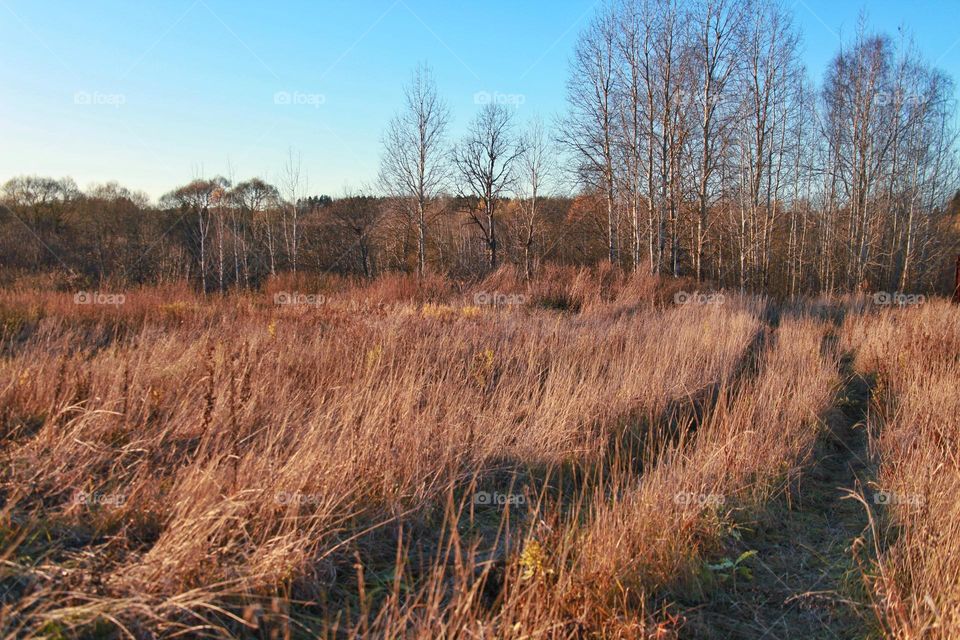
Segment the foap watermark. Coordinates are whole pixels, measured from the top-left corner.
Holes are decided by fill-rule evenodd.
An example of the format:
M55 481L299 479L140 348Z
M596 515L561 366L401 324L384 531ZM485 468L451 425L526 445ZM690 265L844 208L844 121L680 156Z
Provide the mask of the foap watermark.
M95 291L95 292L80 291L74 294L74 303L82 305L102 305L119 306L125 304L125 295L120 293L108 293Z
M495 306L517 306L526 304L526 296L522 294L507 294L496 292L479 292L474 295L474 304L480 306L490 305Z
M526 496L522 494L506 494L495 492L490 492L480 491L473 494L473 504L480 506L499 506L497 507L522 505L526 503Z
M298 492L278 492L274 497L274 502L279 505L316 505L322 503L322 496L319 494Z
M878 505L899 505L920 506L923 502L923 496L916 494L910 494L898 493L890 491L878 491L873 494L873 502Z
M273 101L275 105L286 106L309 106L317 108L326 103L326 95L319 93L314 93L295 91L276 91L273 96Z
M925 304L927 298L922 294L906 294L898 292L887 292L881 291L873 294L873 304L880 306L889 306L893 305L900 306L917 306Z
M716 107L724 104L737 105L743 101L743 96L735 92L714 92L707 94L703 89L693 90L680 89L672 94L670 102L674 108L682 108L686 106L695 106L700 107L708 105Z
M118 108L126 103L126 95L119 93L107 93L95 91L94 92L84 91L78 91L74 93L73 99L74 105L89 106L108 106Z
M365 299L361 300L351 300L339 306L346 310L355 313L367 313L388 312L400 308L401 304L372 300Z
M307 294L296 292L278 292L274 294L274 304L280 306L320 306L326 303L326 298L321 294Z
M725 497L720 494L708 494L689 492L679 492L674 497L674 503L680 505L718 506L725 504Z
M873 104L877 106L921 106L927 101L924 95L917 93L899 91L878 91L873 98Z
M692 292L680 291L674 294L674 302L678 305L692 304L707 305L721 305L725 303L725 298L723 293L716 292L704 293L698 291Z
M119 493L108 493L107 492L77 492L74 497L74 503L89 506L98 506L121 507L126 503L126 498L125 494Z
M492 92L486 91L479 91L473 94L474 103L478 105L497 104L518 107L524 104L526 100L526 95L517 93L504 93L497 91Z

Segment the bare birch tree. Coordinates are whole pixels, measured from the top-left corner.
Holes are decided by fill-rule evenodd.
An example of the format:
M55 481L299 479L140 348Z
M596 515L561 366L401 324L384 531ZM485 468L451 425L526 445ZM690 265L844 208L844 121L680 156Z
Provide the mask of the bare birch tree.
M560 141L573 152L577 165L577 174L583 184L602 193L607 215L607 232L608 258L612 265L619 263L617 230L618 226L615 185L618 179L615 173L616 162L614 145L616 133L615 68L617 53L616 12L612 6L604 6L586 31L581 34L576 46L567 90L570 113L562 123Z
M426 260L427 210L450 174L445 157L445 137L450 115L449 109L438 93L430 68L425 65L417 66L409 85L405 88L403 109L391 121L383 137L383 153L380 172L380 183L387 193L407 202L416 221L417 231L417 271L420 276L424 275Z
M540 200L548 183L552 179L555 167L553 146L546 135L543 124L539 118L534 118L522 138L521 147L522 151L518 159L518 176L516 192L519 198L522 215L522 242L524 258L524 276L529 280L532 275L532 252L540 208Z
M513 114L509 107L496 103L488 103L483 106L468 128L468 132L453 150L452 159L456 174L457 191L460 196L477 203L467 209L470 219L480 230L487 248L490 270L495 269L498 263L498 241L497 214L500 200L513 187L517 172L516 161L523 151L520 142L513 137Z

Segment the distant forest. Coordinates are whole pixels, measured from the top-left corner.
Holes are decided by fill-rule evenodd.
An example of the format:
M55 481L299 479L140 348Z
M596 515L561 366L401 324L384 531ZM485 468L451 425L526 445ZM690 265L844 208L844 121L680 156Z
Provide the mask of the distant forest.
M433 272L466 279L510 263L529 278L547 263L590 265L608 262L619 268L692 278L715 286L766 291L780 295L861 290L951 291L953 262L960 249L960 181L953 81L922 58L906 39L873 33L864 22L836 54L818 85L810 80L798 57L801 39L788 10L774 1L723 0L683 4L664 0L626 0L602 6L579 38L570 64L567 110L551 121L521 120L523 108L497 94L477 97L477 112L461 140L449 140L450 111L428 65L415 68L395 117L383 130L381 167L368 192L333 198L308 193L300 160L292 153L277 182L202 177L174 189L157 201L113 183L80 190L72 180L26 176L10 179L0 190L0 254L5 282L40 272L63 285L120 286L187 279L205 293L259 287L266 277L282 272L354 274L370 278L387 271Z

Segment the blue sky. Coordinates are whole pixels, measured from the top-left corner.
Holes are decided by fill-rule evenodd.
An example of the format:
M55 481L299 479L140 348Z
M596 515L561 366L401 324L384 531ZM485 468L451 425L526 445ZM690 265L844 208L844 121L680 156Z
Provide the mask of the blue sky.
M453 112L452 137L460 133L476 109L476 93L517 95L519 120L539 114L548 120L563 109L568 62L577 34L596 8L595 0L484 0L335 0L308 2L242 2L225 0L93 1L0 0L0 183L20 173L73 177L81 187L111 179L156 197L198 175L231 174L237 180L256 175L277 180L289 147L301 152L312 193L339 194L371 182L377 173L382 128L401 103L402 88L418 61L428 61ZM960 82L960 3L955 0L796 0L787 0L804 37L803 59L816 80L839 46L838 36L849 38L865 5L872 28L894 34L904 25L924 54Z

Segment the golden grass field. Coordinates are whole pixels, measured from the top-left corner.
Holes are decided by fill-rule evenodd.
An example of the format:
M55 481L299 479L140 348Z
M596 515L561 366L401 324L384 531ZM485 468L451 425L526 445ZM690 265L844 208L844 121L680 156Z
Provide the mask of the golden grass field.
M755 622L771 615L770 637L844 637L951 638L960 635L960 459L960 309L938 301L903 309L876 308L854 297L781 303L731 293L677 305L682 283L555 267L528 285L507 269L474 284L391 275L365 284L338 278L273 280L263 292L204 298L183 287L125 290L123 304L75 303L74 293L12 288L0 292L0 636L5 637L654 638L732 636L708 619L709 601L759 602L739 637L762 637ZM822 554L830 570L796 594L832 593L803 605L763 599L781 549L758 533L783 518L838 543ZM851 487L818 461L829 444L838 470L865 457ZM846 529L838 533L829 528L833 504L843 504ZM869 392L861 407L848 391L855 376ZM813 499L808 478L817 478L829 496ZM869 436L861 453L847 432Z

